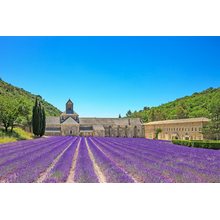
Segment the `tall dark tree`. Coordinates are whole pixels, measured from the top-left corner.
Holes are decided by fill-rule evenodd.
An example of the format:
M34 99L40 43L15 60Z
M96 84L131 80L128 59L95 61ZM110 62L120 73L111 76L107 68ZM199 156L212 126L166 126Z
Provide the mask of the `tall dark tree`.
M37 98L36 96L35 105L33 107L32 123L32 126L34 135L39 135L38 132L39 121L37 120L39 120L38 113L39 112L38 109L38 103Z
M39 101L38 108L38 135L41 135L42 129L42 110L40 102Z
M43 136L45 133L46 122L45 111L43 107L42 109L42 126L40 136Z
M121 118L121 114L119 114L119 118Z

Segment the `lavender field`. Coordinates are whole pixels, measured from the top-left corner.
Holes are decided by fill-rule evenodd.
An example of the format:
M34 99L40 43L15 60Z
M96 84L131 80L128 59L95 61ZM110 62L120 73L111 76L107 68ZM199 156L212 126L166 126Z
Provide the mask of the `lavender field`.
M170 142L137 138L81 137L74 137L52 136L52 137L16 142L4 144L0 144L0 182L5 183L104 183L209 183L220 183L220 150L214 150L193 148L171 144Z

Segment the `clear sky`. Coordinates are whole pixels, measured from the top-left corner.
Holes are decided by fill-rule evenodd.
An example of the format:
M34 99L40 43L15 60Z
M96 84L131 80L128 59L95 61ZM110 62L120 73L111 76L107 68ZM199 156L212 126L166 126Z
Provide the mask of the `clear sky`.
M47 101L62 111L65 111L65 104L70 97L74 104L74 110L78 113L80 117L118 117L119 113L124 117L128 110L141 110L145 106L151 107L160 105L184 96L193 94L195 92L200 92L210 87L216 88L220 86L220 37L0 37L0 77L5 81L13 85L24 89L36 95L40 95Z

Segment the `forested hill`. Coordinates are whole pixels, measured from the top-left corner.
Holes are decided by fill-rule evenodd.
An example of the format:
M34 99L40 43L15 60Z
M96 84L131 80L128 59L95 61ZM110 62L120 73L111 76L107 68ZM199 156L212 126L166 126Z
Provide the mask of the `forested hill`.
M38 97L41 103L45 110L46 115L49 116L60 116L61 112L61 111L49 103L43 100L41 96L39 95L34 95L29 92L28 92L21 88L19 88L5 82L0 78L0 96L4 96L6 95L11 99L15 100L19 100L22 96L25 100L31 107L32 108L35 102L36 97Z
M208 117L208 112L207 108L210 103L214 100L219 99L220 101L220 87L215 89L211 87L199 93L195 92L190 96L186 96L182 98L179 98L174 101L164 104L161 105L157 107L151 107L153 108L146 107L145 106L143 110L132 112L128 111L126 115L128 117L142 117L142 121L145 122L160 120L165 120L181 118L179 117L178 116L178 109L177 111L178 106L179 104L179 106L183 104L185 105L185 110L187 113L185 117L185 118L204 117ZM156 119L152 120L152 114L156 115Z

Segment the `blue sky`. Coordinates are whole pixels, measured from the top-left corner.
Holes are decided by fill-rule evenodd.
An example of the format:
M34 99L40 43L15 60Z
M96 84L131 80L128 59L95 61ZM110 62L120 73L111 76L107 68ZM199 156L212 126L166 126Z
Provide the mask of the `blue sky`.
M216 88L220 86L220 37L0 37L0 77L6 82L18 87L25 89L33 94L40 95L47 101L64 112L66 101L70 98L74 104L74 110L78 113L80 117L118 117L119 113L124 116L129 109L132 111L141 109L145 106L151 107L160 105L184 96L193 94L195 92L200 92L210 87Z

